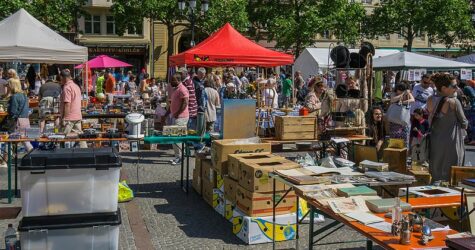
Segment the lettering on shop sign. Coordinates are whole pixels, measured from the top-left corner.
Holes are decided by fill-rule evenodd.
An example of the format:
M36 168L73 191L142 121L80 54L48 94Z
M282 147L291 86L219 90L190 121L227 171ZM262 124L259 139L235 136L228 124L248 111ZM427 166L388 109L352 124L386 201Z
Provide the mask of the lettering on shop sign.
M104 53L127 54L144 54L145 52L145 48L135 48L115 47L91 47L89 48L88 49L89 53L93 54Z
M234 150L234 154L252 153L259 153L264 152L264 149L257 149L253 151L251 150L245 150L239 149L235 151Z

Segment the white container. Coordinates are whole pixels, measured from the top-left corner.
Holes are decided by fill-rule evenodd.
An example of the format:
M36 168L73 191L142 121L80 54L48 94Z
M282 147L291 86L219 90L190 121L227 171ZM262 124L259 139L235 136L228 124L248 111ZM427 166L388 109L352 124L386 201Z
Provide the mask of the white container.
M119 235L119 225L121 224L120 211L110 214L93 214L77 216L50 216L23 218L19 226L21 249L28 250L62 250L66 249L71 250L114 250L118 249Z
M100 213L117 211L118 195L118 189L121 161L115 150L110 149L59 149L52 151L34 151L23 158L21 167L19 167L23 217L76 214Z

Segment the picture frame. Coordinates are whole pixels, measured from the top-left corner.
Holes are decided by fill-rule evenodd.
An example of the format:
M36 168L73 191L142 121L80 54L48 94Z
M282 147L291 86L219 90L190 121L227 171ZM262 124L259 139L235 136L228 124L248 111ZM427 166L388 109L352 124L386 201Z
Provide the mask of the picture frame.
M467 211L464 212L468 213L475 208L475 192L471 192L469 193L465 193L465 199L467 207ZM471 234L475 233L475 211L468 216L468 220L470 229Z

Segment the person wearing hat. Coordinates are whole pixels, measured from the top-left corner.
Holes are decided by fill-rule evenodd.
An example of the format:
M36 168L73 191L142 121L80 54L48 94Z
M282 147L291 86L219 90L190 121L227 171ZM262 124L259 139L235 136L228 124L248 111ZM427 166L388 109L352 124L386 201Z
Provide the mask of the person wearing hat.
M420 83L415 85L412 91L415 101L411 106L411 114L417 109L426 109L427 100L428 100L430 96L434 95L435 91L431 86L431 82L430 80L431 74L424 74L421 79Z
M71 133L80 134L82 133L81 120L82 122L81 103L82 95L79 86L72 80L70 70L63 70L60 72L61 80L62 92L60 96L60 104L61 124L62 132L66 135ZM85 141L81 141L79 144L81 148L87 148L87 145Z

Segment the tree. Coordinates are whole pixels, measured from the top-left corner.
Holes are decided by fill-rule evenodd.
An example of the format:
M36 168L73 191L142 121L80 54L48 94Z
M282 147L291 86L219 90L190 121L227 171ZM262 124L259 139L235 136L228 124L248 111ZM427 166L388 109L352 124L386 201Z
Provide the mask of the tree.
M112 9L116 22L116 30L120 35L132 24L142 23L143 18L150 18L151 20L158 21L166 25L168 41L167 48L167 57L173 56L174 50L174 38L180 31L176 31L175 27L183 26L188 29L190 29L189 17L183 13L178 8L178 4L176 0L115 0ZM197 33L209 34L228 22L236 26L237 29L243 30L247 24L247 16L245 12L246 1L242 0L216 0L210 2L210 8L204 17L196 19L196 27ZM200 6L200 1L197 1L197 6Z
M368 20L368 35L372 37L379 35L398 34L407 40L407 51L411 51L413 46L414 39L419 35L427 34L433 42L435 41L442 42L448 46L452 45L457 41L465 38L468 34L472 33L473 27L470 21L470 6L467 0L389 0L374 10L374 12Z
M351 3L346 0L294 0L284 1L262 0L256 0L251 3L257 13L251 18L252 28L257 29L263 27L268 31L268 40L274 40L278 43L276 46L286 50L292 49L297 57L305 47L313 45L318 34L326 30L330 30L334 31L338 38L347 43L355 43L359 37L360 24L365 16L364 9L361 4Z
M0 1L0 19L7 17L17 11L21 8L25 8L28 12L41 22L57 32L68 32L77 27L77 19L83 12L82 7L86 0L63 0L59 1L53 0L36 0L32 1L22 0L10 0L6 1Z

